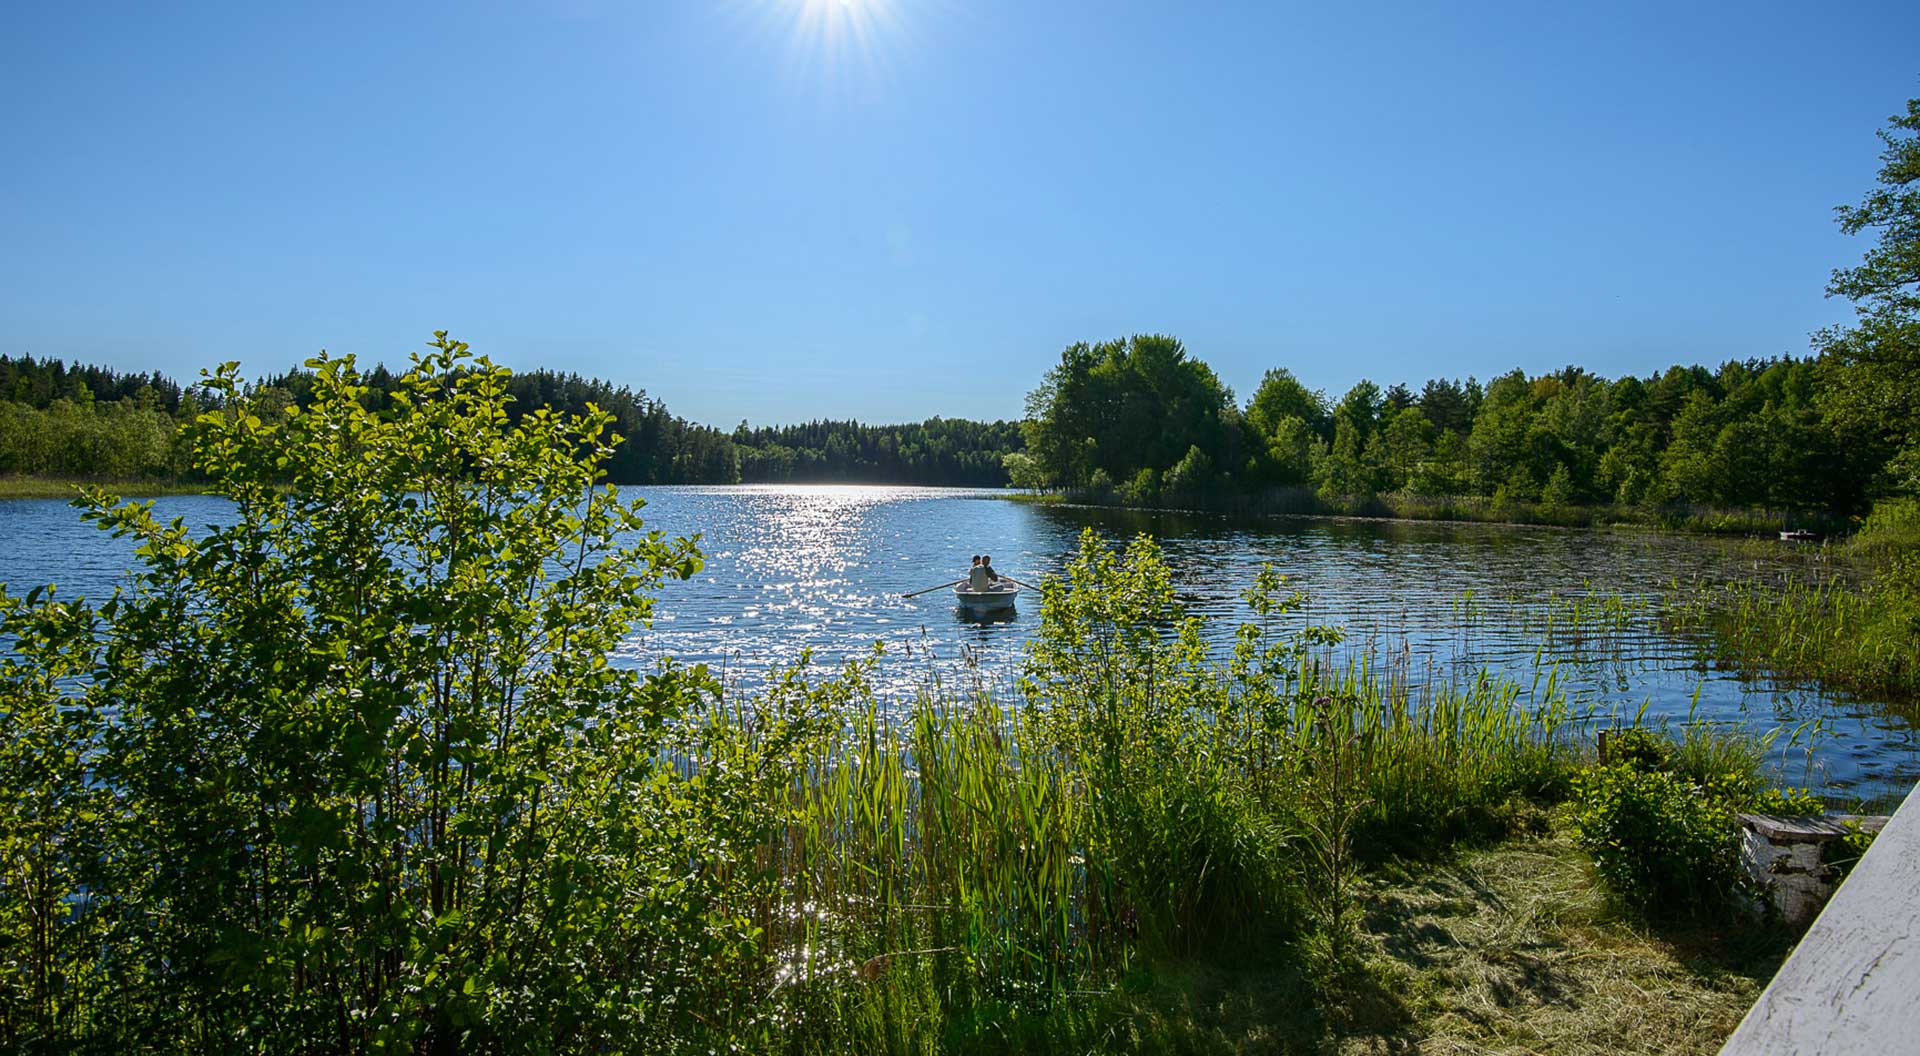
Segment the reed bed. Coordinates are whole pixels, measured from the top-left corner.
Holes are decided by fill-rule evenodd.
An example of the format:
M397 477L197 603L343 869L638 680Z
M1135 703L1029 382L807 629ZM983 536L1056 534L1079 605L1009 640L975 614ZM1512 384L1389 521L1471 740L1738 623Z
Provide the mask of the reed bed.
M1249 932L1286 935L1330 974L1353 948L1357 883L1368 862L1433 851L1461 838L1498 836L1519 803L1557 798L1584 754L1583 729L1551 670L1528 686L1484 674L1457 686L1413 682L1403 661L1363 653L1334 660L1337 632L1292 621L1303 598L1282 595L1279 577L1264 576L1248 597L1257 619L1244 625L1232 658L1210 657L1198 624L1173 612L1164 565L1144 538L1119 557L1089 539L1063 581L1047 585L1041 631L1014 687L957 691L929 679L905 709L880 704L872 691L878 659L815 687L791 679L736 705L723 698L687 728L676 769L688 782L738 782L758 797L744 813L723 912L749 921L764 959L763 1018L828 1049L850 1041L888 1047L919 1029L996 1008L995 1022L1034 1016L1054 1023L1119 994L1143 965L1231 946Z
M1469 590L1452 600L1452 625L1463 633L1487 625L1519 629L1536 639L1542 653L1573 659L1617 659L1627 654L1646 652L1659 630L1660 607L1653 598L1598 592L1586 583L1579 592L1551 594L1544 598L1512 592L1486 596Z
M1814 680L1888 698L1910 709L1920 701L1920 590L1913 575L1897 569L1862 575L1790 575L1780 582L1757 577L1714 586L1701 586L1668 605L1663 613L1670 627L1701 639L1717 660L1757 674Z

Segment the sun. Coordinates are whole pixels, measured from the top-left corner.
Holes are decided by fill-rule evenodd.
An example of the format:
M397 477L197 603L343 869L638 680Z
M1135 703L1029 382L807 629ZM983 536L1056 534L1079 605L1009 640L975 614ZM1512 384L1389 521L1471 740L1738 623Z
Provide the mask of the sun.
M876 6L876 0L798 0L802 7L809 8L840 9L845 12L852 12L858 9Z
M908 0L743 0L761 31L782 40L790 75L817 88L848 89L864 95L889 80L909 44L903 10Z
M787 0L799 7L795 26L800 43L844 54L850 51L866 55L880 46L882 37L897 25L898 12L891 0Z

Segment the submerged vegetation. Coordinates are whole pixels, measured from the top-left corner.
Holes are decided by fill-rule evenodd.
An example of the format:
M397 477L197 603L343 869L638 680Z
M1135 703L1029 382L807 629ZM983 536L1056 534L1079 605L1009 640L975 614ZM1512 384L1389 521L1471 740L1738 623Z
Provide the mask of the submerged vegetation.
M1449 1003L1473 992L1473 979L1426 977L1409 1006L1385 997L1422 972L1400 943L1431 941L1389 919L1426 895L1409 880L1490 844L1508 862L1547 855L1556 884L1576 884L1580 921L1518 921L1550 945L1571 929L1607 930L1709 1011L1686 1036L1708 1045L1756 983L1661 953L1634 928L1641 887L1600 864L1616 895L1604 902L1569 859L1563 820L1547 821L1572 792L1651 832L1762 797L1761 752L1690 735L1663 749L1656 811L1606 791L1585 732L1551 677L1526 688L1491 677L1421 688L1364 652L1333 662L1340 631L1302 623L1300 597L1270 572L1255 584L1231 655L1211 656L1198 621L1181 613L1155 544L1145 537L1116 554L1088 535L1063 574L1044 583L1040 626L1015 684L1003 692L931 683L903 710L878 703L879 656L814 682L794 670L751 693L725 692L703 668L611 666L612 647L651 612L648 588L701 567L694 545L657 536L595 476L612 451L609 415L507 414L510 377L441 334L377 411L350 360L315 360L312 399L269 417L227 368L211 380L220 402L189 427L197 471L236 505L233 524L201 533L92 492L83 516L139 541L137 578L108 601L0 596L0 868L0 1047L113 1051L907 1051L1262 1046L1289 1051L1342 1037L1519 1030L1484 1017L1466 1029ZM1179 1008L1221 972L1270 991L1264 1029L1236 1037L1211 1011ZM1710 849L1657 866L1684 874L1700 921L1724 907L1726 861ZM1597 604L1551 617L1601 634L1627 616ZM1608 1001L1613 985L1583 975L1578 993ZM1490 958L1485 936L1459 957Z

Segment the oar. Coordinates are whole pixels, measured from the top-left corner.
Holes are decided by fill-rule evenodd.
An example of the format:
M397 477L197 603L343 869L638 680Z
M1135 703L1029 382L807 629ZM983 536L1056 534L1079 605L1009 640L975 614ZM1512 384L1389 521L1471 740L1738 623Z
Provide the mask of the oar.
M903 594L902 598L910 598L935 591L952 587L966 581L964 580L957 580L927 588L915 592Z
M1000 576L999 578L1008 580L1028 589L1035 590L1042 589L1028 584L1009 576Z

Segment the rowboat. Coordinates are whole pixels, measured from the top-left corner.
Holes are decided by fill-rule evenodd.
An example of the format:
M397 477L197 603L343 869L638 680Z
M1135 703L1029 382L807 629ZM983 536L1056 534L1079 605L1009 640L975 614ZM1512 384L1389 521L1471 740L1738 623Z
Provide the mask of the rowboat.
M984 611L1013 608L1020 586L1007 581L1002 581L1002 585L984 590L972 590L964 583L955 586L953 592L958 603L969 610Z

